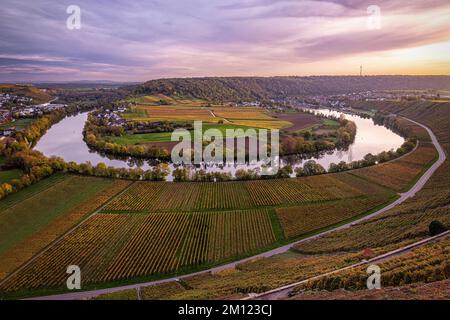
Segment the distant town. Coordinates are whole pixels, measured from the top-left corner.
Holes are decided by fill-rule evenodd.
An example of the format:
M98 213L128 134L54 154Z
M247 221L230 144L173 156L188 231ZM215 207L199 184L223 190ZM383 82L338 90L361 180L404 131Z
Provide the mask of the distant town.
M18 119L36 118L49 113L58 109L64 108L68 105L62 104L56 104L49 102L48 103L32 105L34 99L27 97L19 96L7 93L0 94L0 136L7 137L12 137L17 131L21 131L24 129L14 125ZM57 100L55 99L51 101Z

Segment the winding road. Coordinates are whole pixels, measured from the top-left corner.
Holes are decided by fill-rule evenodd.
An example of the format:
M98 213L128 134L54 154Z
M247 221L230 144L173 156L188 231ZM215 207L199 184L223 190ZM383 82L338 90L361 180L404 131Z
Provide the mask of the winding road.
M89 299L104 294L108 294L130 289L139 290L139 288L177 280L208 272L215 273L223 270L235 268L239 264L258 258L265 257L269 257L286 252L296 245L300 243L314 239L338 230L349 228L361 222L365 221L381 214L399 205L415 195L419 191L420 191L435 172L446 160L446 154L432 130L424 125L410 119L404 118L424 128L428 133L439 155L437 161L426 171L409 191L402 193L398 199L385 207L375 212L353 221L340 226L314 235L286 245L251 257L223 265L205 270L177 277L173 277L161 280L134 284L110 288L53 295L29 298L33 300L66 300ZM401 248L397 250L405 249Z

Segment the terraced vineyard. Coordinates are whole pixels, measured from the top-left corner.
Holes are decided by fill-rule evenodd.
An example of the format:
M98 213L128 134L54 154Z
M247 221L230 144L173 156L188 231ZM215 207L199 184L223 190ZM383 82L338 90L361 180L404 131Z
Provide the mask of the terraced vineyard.
M417 282L425 282L425 283L444 280L450 278L450 238L448 237L436 243L427 245L412 251L399 258L394 258L377 263L383 272L381 279L383 287L404 285ZM317 280L310 281L305 285L300 289L317 290L333 290L340 289L361 290L367 288L367 277L365 273L366 267L361 267L342 272L336 275L321 278Z

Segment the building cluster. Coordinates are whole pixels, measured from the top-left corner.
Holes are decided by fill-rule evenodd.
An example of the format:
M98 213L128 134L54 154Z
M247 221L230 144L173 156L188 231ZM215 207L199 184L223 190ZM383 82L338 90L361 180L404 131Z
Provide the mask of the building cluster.
M15 127L13 124L15 123L11 123L11 126L3 128L0 128L0 138L7 137L13 137L16 133L17 132L22 132L26 129Z
M24 108L16 108L18 107L13 108L12 113L14 115L17 117L22 118L41 116L48 113L67 107L67 105L63 104L56 104L46 103L44 104L28 106Z
M14 136L16 132L23 131L23 128L17 128L14 124L14 120L22 118L31 118L38 117L56 110L61 109L66 107L68 105L62 104L58 104L44 103L46 104L34 105L27 105L15 104L11 107L7 109L5 108L0 108L0 125L2 125L0 128L0 137L9 137Z
M103 120L106 120L108 126L123 126L129 121L125 119L119 114L126 112L124 111L128 110L124 107L120 107L114 110L110 109L107 109L97 115L97 117Z
M30 98L22 96L18 96L13 94L5 93L0 93L0 109L4 107L5 104L11 103L15 105L22 106L28 105L32 102L32 98Z
M229 107L259 107L261 106L261 102L257 101L245 101L243 102L226 102L225 101L224 106Z

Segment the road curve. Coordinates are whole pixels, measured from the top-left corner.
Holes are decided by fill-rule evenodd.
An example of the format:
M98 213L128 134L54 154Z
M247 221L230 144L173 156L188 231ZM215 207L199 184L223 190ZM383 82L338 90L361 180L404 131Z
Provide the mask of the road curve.
M272 250L253 256L220 266L181 276L154 281L116 287L87 291L76 292L45 296L29 298L32 300L66 300L89 299L104 294L108 294L130 289L137 289L143 287L174 281L196 275L210 272L215 273L223 270L235 268L239 264L258 258L269 257L286 252L296 245L322 236L338 230L346 229L354 225L372 218L381 214L391 209L404 202L415 195L419 191L420 191L435 172L446 160L446 154L432 130L422 124L410 119L404 118L420 126L426 130L431 138L432 142L439 154L438 160L426 171L409 191L402 193L398 199L385 207L371 214L365 216L359 219L340 226L314 235Z

